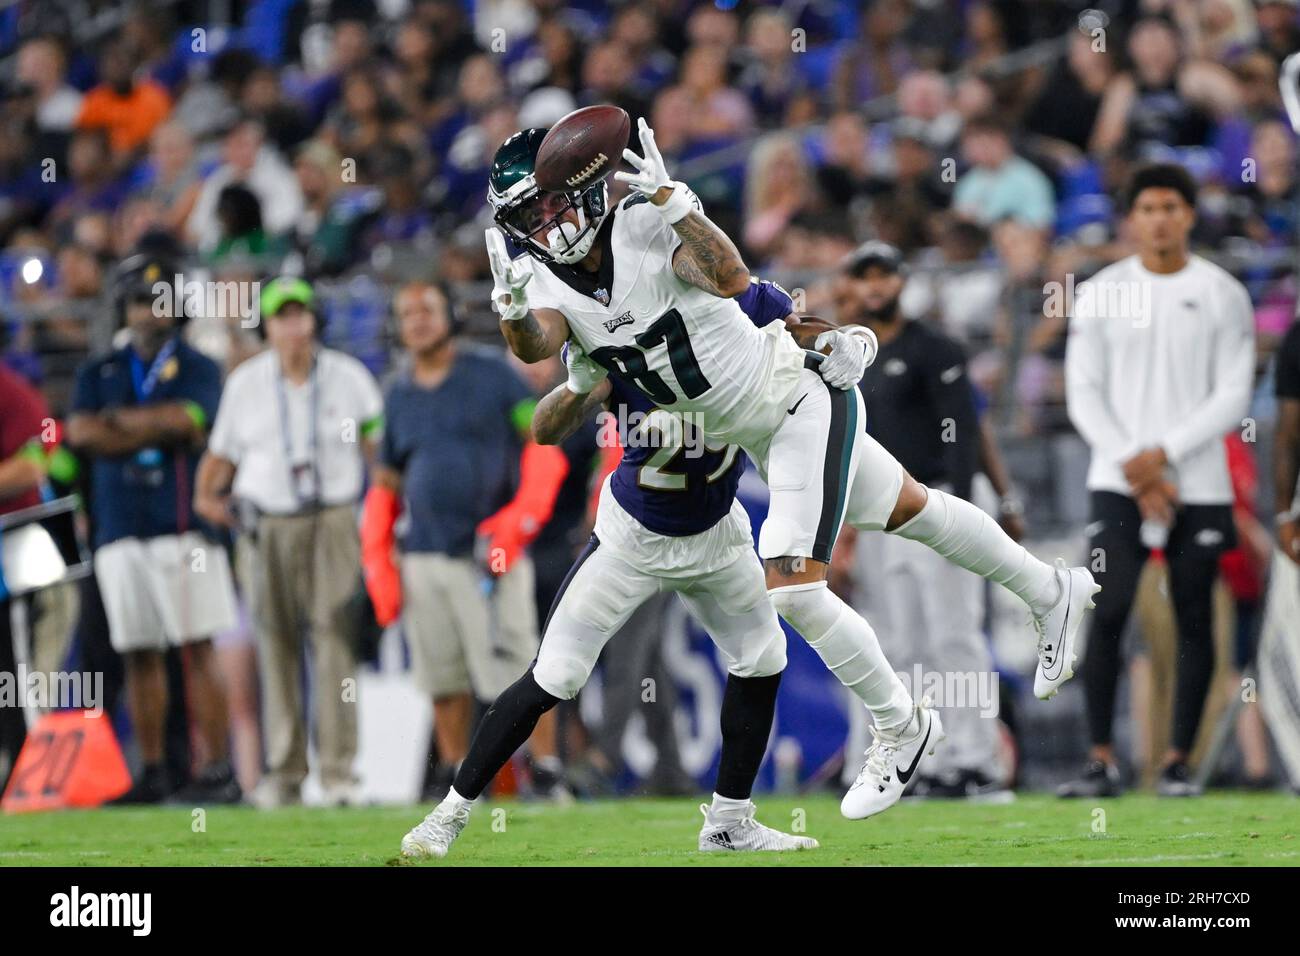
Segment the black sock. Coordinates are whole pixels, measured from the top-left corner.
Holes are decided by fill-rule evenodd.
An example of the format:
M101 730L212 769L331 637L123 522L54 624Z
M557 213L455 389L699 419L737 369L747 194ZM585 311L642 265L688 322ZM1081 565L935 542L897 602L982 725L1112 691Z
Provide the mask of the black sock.
M721 710L722 746L715 793L728 799L748 799L764 756L773 721L776 698L781 677L779 673L771 676L743 678L728 674Z
M456 774L453 786L458 794L468 800L476 799L500 769L529 737L543 714L559 703L560 699L547 693L535 682L531 668L521 678L503 692L486 712L473 738L467 755Z

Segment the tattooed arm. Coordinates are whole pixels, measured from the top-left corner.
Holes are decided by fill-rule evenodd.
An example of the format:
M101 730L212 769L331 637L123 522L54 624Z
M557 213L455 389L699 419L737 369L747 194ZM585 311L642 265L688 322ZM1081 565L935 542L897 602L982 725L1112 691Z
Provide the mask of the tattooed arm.
M592 411L603 403L610 393L610 383L606 380L601 382L588 394L576 394L563 384L556 387L539 402L534 411L531 425L534 439L538 444L549 445L559 444L573 434Z
M499 326L512 352L525 363L535 363L558 353L569 335L568 325L562 313L555 309L539 308L531 310L521 318L514 320L500 320Z
M671 180L650 128L643 117L638 119L638 133L642 148L640 156L628 148L623 151L623 159L634 168L635 172L617 171L614 177L648 200L682 240L673 255L673 271L681 280L715 296L729 298L741 295L749 288L749 273L734 243L704 215L698 200L685 184Z
M678 278L716 296L729 298L742 294L749 286L749 273L737 248L727 235L699 211L692 211L672 225L682 241L673 256L673 269ZM662 206L671 195L672 187L662 187L650 201Z
M485 241L494 284L492 292L493 306L500 316L500 328L512 352L525 363L531 364L557 354L570 334L563 313L553 308L530 308L526 287L533 278L533 273L516 264L511 258L503 235L497 227L490 227L485 232Z
M785 318L785 326L800 347L810 350L815 350L815 340L821 333L839 327L834 323L816 316L798 316L792 313Z
M749 287L749 273L734 243L703 214L697 199L685 184L671 180L651 130L643 117L638 119L638 133L642 149L640 157L630 149L623 150L623 159L634 168L634 172L620 171L615 173L615 180L627 183L634 192L646 197L682 239L681 245L673 254L673 272L683 281L714 295L729 298L742 294Z

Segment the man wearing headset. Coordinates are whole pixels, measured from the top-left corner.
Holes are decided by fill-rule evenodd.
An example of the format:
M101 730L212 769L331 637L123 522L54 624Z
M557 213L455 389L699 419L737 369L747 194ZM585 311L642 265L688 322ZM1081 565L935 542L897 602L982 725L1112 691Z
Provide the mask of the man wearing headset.
M356 508L383 424L382 396L372 374L353 357L323 346L313 289L302 279L281 276L263 287L260 300L261 322L271 348L239 365L229 376L195 486L195 510L211 523L240 529L253 536L252 566L242 569L254 615L261 669L267 773L252 798L256 806L273 807L299 802L307 771L307 729L300 685L304 634L311 649L314 727L324 803L346 805L358 799L353 764L357 746L356 705L342 694L343 681L355 676L355 656L345 628L347 602L353 593L360 553Z
M170 645L184 648L191 715L206 746L208 761L184 795L187 800L228 803L241 797L227 758L227 713L209 637L236 623L234 594L225 549L208 536L189 506L196 464L221 395L220 372L215 363L186 344L179 332L185 316L173 314L175 266L164 259L141 253L122 262L115 292L116 306L129 338L123 347L87 363L78 371L67 432L67 443L88 459L95 573L107 616L111 645L124 659L128 707L143 766L121 803L157 803L172 795L175 784L164 767L164 734L167 710L166 653Z
M393 303L397 334L409 361L390 386L385 397L385 433L366 498L362 526L363 560L367 586L380 624L387 625L401 616L418 686L432 699L439 761L430 796L442 799L469 747L475 698L489 704L527 668L537 652L539 639L533 563L526 549L550 519L559 489L569 471L568 458L557 448L533 443L530 428L536 397L499 349L463 341L447 289L438 283L412 281L398 290ZM534 795L556 799L569 798L556 751L554 714L549 716L531 735L531 784ZM395 525L404 513L399 572Z

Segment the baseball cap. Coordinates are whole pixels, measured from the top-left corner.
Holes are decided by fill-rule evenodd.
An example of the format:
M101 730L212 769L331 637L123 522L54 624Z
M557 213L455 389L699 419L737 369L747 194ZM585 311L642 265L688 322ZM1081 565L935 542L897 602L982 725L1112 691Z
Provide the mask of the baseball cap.
M135 301L153 298L156 294L155 285L159 282L171 283L177 271L174 263L167 258L145 254L137 254L125 259L119 267L116 285L118 295L125 301Z
M260 300L261 313L265 317L275 316L287 303L297 302L308 308L314 306L314 293L310 284L303 279L298 277L282 276L273 280L262 289Z
M861 277L869 267L876 266L895 274L902 273L904 266L902 253L895 247L882 241L874 240L862 244L848 256L842 270L856 277Z

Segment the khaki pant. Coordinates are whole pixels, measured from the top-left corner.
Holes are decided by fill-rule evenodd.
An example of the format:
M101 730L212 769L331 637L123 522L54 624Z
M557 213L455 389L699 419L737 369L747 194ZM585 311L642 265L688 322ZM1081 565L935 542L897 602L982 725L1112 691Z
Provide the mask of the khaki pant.
M358 745L355 693L344 695L344 680L356 680L356 663L346 624L346 604L358 582L360 554L355 512L351 506L337 506L307 516L263 516L259 521L255 543L243 537L241 559L241 576L253 613L258 646L268 778L281 787L298 788L307 774L307 727L302 697L304 631L310 651L314 697L313 720L322 786L351 784L355 779L352 767Z
M1147 698L1146 723L1134 728L1141 756L1134 754L1134 763L1144 786L1152 787L1160 773L1165 751L1170 742L1178 647L1177 631L1172 606L1168 597L1168 569L1164 563L1148 561L1141 576L1135 609L1148 660L1147 669L1136 671L1135 692ZM1195 743L1188 760L1190 766L1196 768L1204 757L1217 725L1226 707L1233 680L1233 645L1234 610L1231 593L1221 579L1214 584L1214 631L1215 665Z
M525 673L538 650L538 630L533 567L530 557L522 555L496 583L490 599L485 591L483 570L471 559L432 553L410 552L401 556L404 610L401 622L410 647L416 684L436 701L470 691L483 702L491 702Z

